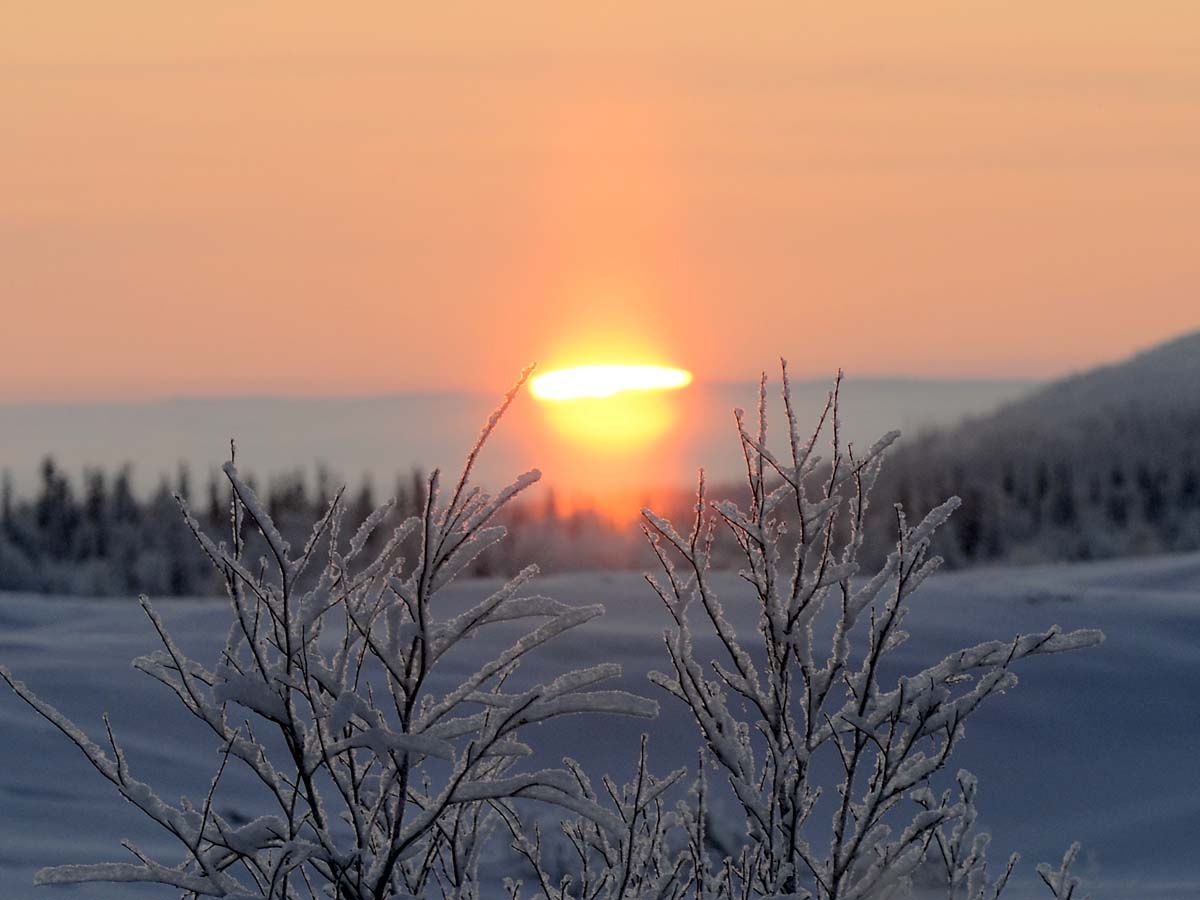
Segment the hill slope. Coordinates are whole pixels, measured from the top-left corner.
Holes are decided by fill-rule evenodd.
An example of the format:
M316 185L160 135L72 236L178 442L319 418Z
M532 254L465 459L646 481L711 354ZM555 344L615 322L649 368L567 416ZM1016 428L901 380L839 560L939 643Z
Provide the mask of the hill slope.
M954 564L1001 559L1019 561L1078 559L1200 548L1200 335L1199 331L1155 347L1125 361L1054 382L988 416L947 431L928 434L896 450L887 467L876 498L903 501L908 508L923 512L951 493L962 497L965 504L943 536L939 550ZM876 503L875 515L891 515L890 504Z

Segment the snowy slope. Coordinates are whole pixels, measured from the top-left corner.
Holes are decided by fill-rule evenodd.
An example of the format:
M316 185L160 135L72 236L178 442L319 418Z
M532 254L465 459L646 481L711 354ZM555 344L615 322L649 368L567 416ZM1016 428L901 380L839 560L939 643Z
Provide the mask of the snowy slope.
M1200 720L1200 554L1137 561L1040 568L979 570L936 577L918 594L908 626L913 639L898 652L899 663L915 668L963 645L1048 626L1104 628L1109 640L1099 650L1028 661L1019 687L979 714L952 765L968 766L980 776L982 817L994 834L996 859L1013 848L1022 852L1021 880L1006 897L1042 896L1033 889L1033 863L1058 859L1070 839L1084 842L1082 873L1095 900L1200 897L1200 858L1193 843L1200 832L1200 781L1194 773ZM193 797L202 796L217 761L214 741L185 721L165 690L129 666L130 659L155 648L148 624L134 603L0 595L0 661L98 736L101 711L109 711L141 777ZM128 898L170 895L140 887L33 888L32 873L45 864L121 859L118 839L126 837L150 851L174 851L90 769L80 754L11 695L0 698L0 898ZM659 644L664 617L649 589L634 574L548 577L539 590L572 603L605 602L609 615L544 652L523 674L532 681L561 668L615 658L625 663L628 685L663 701L663 716L652 727L652 764L658 770L694 763L694 730L682 711L644 682L644 673L665 663ZM577 719L536 734L547 762L569 752L593 769L628 775L641 722ZM213 601L173 601L159 606L180 643L197 655L210 658L225 636L225 606ZM735 625L750 628L754 611L732 574L721 578ZM490 583L469 581L452 590L459 602L479 595ZM235 790L252 813L255 796L249 781L230 781Z
M933 547L953 564L1083 560L1200 549L1200 331L1163 344L1123 361L1050 383L984 417L966 421L956 427L901 441L888 459L875 494L873 534L890 534L882 525L891 515L890 500L901 500L911 514L924 512L951 494L964 498L964 508L937 537Z

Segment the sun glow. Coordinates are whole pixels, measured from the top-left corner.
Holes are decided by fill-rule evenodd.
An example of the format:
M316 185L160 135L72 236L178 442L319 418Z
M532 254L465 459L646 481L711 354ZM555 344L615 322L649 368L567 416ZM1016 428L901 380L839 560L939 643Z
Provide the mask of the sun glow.
M563 401L584 399L607 398L626 391L667 390L683 388L692 382L692 373L682 369L659 366L637 365L590 365L552 371L538 376L531 382L531 390L535 397L548 401Z
M649 452L682 421L680 402L673 397L692 381L692 373L682 369L647 365L590 365L551 371L536 378L530 385L531 394L541 402L545 423L574 446L573 455L587 460L593 481L604 469L600 459L620 460L619 473L627 476L641 453Z

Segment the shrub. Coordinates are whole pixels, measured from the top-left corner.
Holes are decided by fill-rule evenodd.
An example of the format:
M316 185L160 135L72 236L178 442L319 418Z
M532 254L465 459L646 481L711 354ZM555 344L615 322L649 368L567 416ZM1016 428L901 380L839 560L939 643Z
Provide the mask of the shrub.
M1015 686L1011 665L1026 657L1098 645L1103 635L1090 630L1022 635L961 650L888 686L881 673L885 659L908 638L902 627L910 597L941 563L928 555L930 538L959 504L951 498L913 526L896 507L897 545L878 572L861 573L858 559L869 498L886 450L899 434L888 434L861 456L841 444L837 385L815 429L806 440L799 431L784 362L782 374L788 455L778 458L767 447L766 378L760 384L757 428L750 432L740 409L735 415L745 461L749 503L707 503L701 472L694 519L686 537L667 520L645 510L646 534L661 564L660 576L646 576L672 621L664 639L671 669L650 679L690 710L705 749L691 798L670 817L659 806L660 783L647 775L644 753L633 788L609 789L630 837L613 853L595 826L580 820L568 827L583 863L571 879L579 891L552 890L539 866L540 889L551 896L625 897L626 871L635 872L630 896L793 897L839 900L905 895L919 867L935 864L951 899L992 900L1003 890L1017 858L991 883L986 879L986 835L973 834L975 779L960 771L955 790L935 795L930 786L964 734L964 723L987 698ZM741 575L758 599L757 631L747 640L730 625L709 574L715 533L722 528L733 537L742 557ZM747 825L715 854L707 811L710 791L703 771L707 762L719 771ZM705 665L696 653L695 619L717 638L724 657ZM820 758L832 757L844 778L831 797L823 797ZM1060 897L1068 896L1070 854L1059 874L1042 876ZM510 823L517 847L536 866L536 848ZM832 456L823 463L815 450L823 432L830 432ZM823 808L829 827L813 817Z

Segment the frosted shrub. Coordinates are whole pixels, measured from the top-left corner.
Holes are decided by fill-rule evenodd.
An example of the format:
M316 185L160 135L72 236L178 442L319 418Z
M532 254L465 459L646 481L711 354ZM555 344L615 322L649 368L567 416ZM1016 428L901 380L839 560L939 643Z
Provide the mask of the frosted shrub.
M990 697L1017 684L1011 666L1023 658L1093 646L1103 640L1099 631L1046 632L979 644L887 684L881 672L888 656L907 639L903 625L910 597L941 563L927 554L931 536L959 504L955 497L912 526L896 508L897 545L879 571L862 573L858 561L868 500L886 449L899 435L890 433L861 455L841 445L837 386L810 437L801 437L784 364L782 389L787 421L785 457L767 449L766 378L760 384L757 428L750 432L739 409L735 415L745 462L749 504L708 503L701 473L694 519L686 536L650 510L644 511L647 536L661 564L661 575L646 577L665 607L671 626L664 636L670 669L650 679L692 712L703 747L700 771L689 798L665 813L659 788L680 778L681 772L659 782L648 775L644 752L633 787L605 786L627 832L614 846L594 824L581 819L567 828L581 863L575 872L554 885L539 863L540 832L533 841L510 821L514 845L535 867L540 893L555 897L682 897L712 898L787 897L844 900L907 896L919 868L942 884L948 900L996 900L1017 862L1015 855L993 881L987 874L987 835L975 834L975 778L960 771L955 789L935 795L931 779L946 766L970 716ZM720 528L733 537L759 609L756 632L738 635L726 616L710 574L714 540ZM746 824L729 835L714 836L706 766L718 770ZM1038 870L1058 898L1072 896L1071 852L1058 873ZM716 637L723 657L701 661L695 649L697 624ZM821 790L822 760L831 761L843 778L835 791ZM825 461L814 450L824 432L830 432L831 456Z
M622 825L568 769L527 771L517 764L531 749L522 741L524 726L569 714L598 712L653 717L657 705L624 692L594 688L621 673L615 664L576 670L525 691L506 691L506 683L526 653L603 613L599 606L577 608L523 592L536 570L525 570L471 609L447 618L438 610L438 593L480 553L503 537L503 528L489 524L500 508L539 477L532 470L492 497L468 485L476 455L522 384L524 376L487 423L448 499L442 500L437 472L430 478L423 513L404 522L375 555L365 552L372 533L390 510L383 506L346 542L339 531L345 507L339 495L298 553L288 545L232 462L224 468L233 489L232 541L214 543L183 510L199 542L225 580L233 620L225 648L211 668L184 655L147 599L141 600L163 649L134 663L169 688L221 744L221 762L206 796L174 805L134 775L110 727L103 748L4 669L0 674L18 695L65 734L120 794L180 842L182 861L159 861L126 844L136 861L44 869L38 883L149 882L175 887L187 897L284 898L332 897L359 900L440 894L455 898L477 897L479 853L496 823L496 802L521 797L565 807L617 839ZM493 659L473 659L467 677L445 693L432 693L429 681L438 664L481 628L509 622L529 623L523 635ZM249 768L274 810L248 823L234 823L218 813L224 771L235 764ZM246 559L242 534L247 524L260 533L269 551L263 560ZM411 534L421 549L410 566L397 551Z
M135 862L44 869L38 882L151 881L197 897L370 900L439 894L450 899L499 895L502 885L479 885L480 854L493 836L516 854L502 889L514 900L527 891L556 900L785 897L842 900L908 897L918 876L950 900L997 900L1018 860L988 874L987 835L976 833L975 778L960 770L950 789L934 790L970 718L989 697L1016 685L1011 667L1023 658L1093 646L1103 639L1097 631L1047 631L963 649L917 672L884 676L891 654L904 642L908 600L941 561L928 555L930 538L959 503L952 498L914 525L896 508L896 548L874 573L859 570L867 508L892 433L861 454L841 444L837 386L810 437L800 434L784 365L787 454L779 458L767 448L766 379L760 385L757 427L751 432L736 412L748 488L746 504L707 502L703 474L688 534L647 509L644 528L662 573L646 577L667 611L666 669L650 679L690 711L698 730L699 766L686 793L684 769L659 777L650 772L644 736L631 783L593 777L569 758L562 769L527 771L519 762L531 752L524 726L579 712L655 716L652 701L595 686L621 673L614 663L576 670L524 691L507 687L524 655L603 612L524 593L531 567L458 616L438 609L438 593L504 533L493 517L538 476L530 471L493 498L468 485L473 462L524 378L487 423L448 499L442 500L437 472L429 480L425 506L371 552L367 550L389 507L376 511L347 542L339 531L346 506L337 496L299 553L290 548L232 462L224 468L233 489L232 540L215 544L184 509L198 542L225 579L233 620L225 648L211 669L185 656L148 602L141 601L164 647L135 665L167 686L220 743L222 760L205 797L173 806L134 776L111 728L104 749L6 671L0 673L18 695L69 737L125 798L180 841L182 861L157 862L129 844ZM726 616L710 573L718 531L731 535L759 611L755 631L739 635ZM467 666L471 674L444 692L430 678L443 659L482 628L514 622L526 628L506 651ZM244 765L261 785L272 811L243 825L218 814L223 772ZM1044 865L1037 870L1057 900L1078 900L1074 845L1056 870ZM556 858L523 801L557 807ZM248 523L265 541L266 559L247 560L242 534ZM696 655L697 626L716 640L722 657L707 662ZM713 810L733 804L738 826L717 834ZM833 451L826 461L814 449L827 431ZM411 565L399 556L402 545L418 548ZM822 790L831 765L842 784Z
M784 363L782 392L786 414L787 456L777 457L767 447L766 378L760 384L757 429L748 432L741 410L735 415L747 471L748 506L722 501L708 517L701 476L695 520L686 538L668 522L646 511L647 531L662 565L662 578L648 578L674 623L665 640L672 669L651 679L690 708L711 758L724 774L746 818L746 847L715 872L696 872L702 894L787 895L844 900L902 893L936 841L949 871L950 897L985 897L982 875L984 840L965 853L963 844L973 819L973 780L962 772L959 796L931 794L930 777L946 765L970 715L990 696L1016 685L1010 666L1024 657L1090 647L1103 639L1096 630L1062 634L1056 629L964 649L927 668L885 685L880 673L885 658L908 638L902 627L909 598L941 562L927 556L930 537L959 504L948 500L914 526L896 509L897 547L877 573L860 574L857 558L869 496L887 447L899 436L891 432L860 456L841 444L837 386L811 436L801 436ZM742 554L741 576L751 585L760 605L757 632L749 643L733 631L710 579L709 552L717 526L728 529ZM817 754L833 755L845 779L827 803L811 774ZM696 656L692 631L693 614L715 632L725 657L705 665ZM824 430L831 431L831 457L823 465L814 448ZM829 827L810 826L810 817L823 807ZM785 555L783 538L790 530L792 551Z

